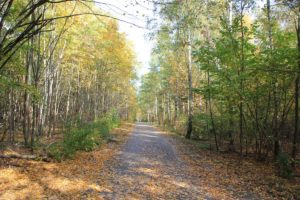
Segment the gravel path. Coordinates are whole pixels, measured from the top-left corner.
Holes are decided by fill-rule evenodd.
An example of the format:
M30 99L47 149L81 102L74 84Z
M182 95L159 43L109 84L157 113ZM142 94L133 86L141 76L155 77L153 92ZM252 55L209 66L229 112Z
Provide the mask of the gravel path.
M191 200L196 199L212 199L202 192L200 187L192 182L199 177L193 177L188 172L187 167L183 161L178 157L174 148L165 137L158 132L152 126L145 123L137 123L133 132L128 140L123 147L118 156L106 163L105 169L101 172L106 190L98 194L104 199L187 199Z

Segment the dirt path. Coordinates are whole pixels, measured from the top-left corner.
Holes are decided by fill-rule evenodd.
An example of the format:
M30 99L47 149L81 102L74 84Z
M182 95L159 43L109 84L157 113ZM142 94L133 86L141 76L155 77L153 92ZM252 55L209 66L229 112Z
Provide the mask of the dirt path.
M113 131L112 135L118 142L111 142L92 152L79 152L73 160L67 160L60 163L53 162L31 161L15 159L0 159L0 200L14 199L18 200L27 199L71 200L75 199L138 200L150 199L171 200L179 199L186 200L219 200L223 199L230 200L248 200L299 199L299 181L283 179L277 176L271 164L257 162L250 158L241 159L237 154L214 152L199 146L200 141L187 140L177 135L158 131L150 125L140 123L135 125L131 124L125 124Z
M201 191L201 188L192 182L198 177L193 177L188 172L186 164L178 157L173 147L165 137L164 137L151 126L143 123L138 123L135 128L132 134L116 158L106 163L105 170L101 172L105 177L103 180L108 189L100 193L100 196L104 199L210 199L210 197Z

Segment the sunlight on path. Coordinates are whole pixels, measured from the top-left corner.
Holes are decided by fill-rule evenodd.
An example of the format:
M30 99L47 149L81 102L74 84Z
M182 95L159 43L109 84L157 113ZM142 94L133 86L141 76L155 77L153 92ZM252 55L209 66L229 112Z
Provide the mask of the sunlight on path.
M201 191L201 188L197 187L193 182L194 177L187 173L186 166L177 155L171 144L158 132L151 126L143 123L142 123L138 123L128 141L124 146L117 157L106 164L105 170L101 171L104 183L107 187L105 191L99 193L103 199L210 199L210 197Z

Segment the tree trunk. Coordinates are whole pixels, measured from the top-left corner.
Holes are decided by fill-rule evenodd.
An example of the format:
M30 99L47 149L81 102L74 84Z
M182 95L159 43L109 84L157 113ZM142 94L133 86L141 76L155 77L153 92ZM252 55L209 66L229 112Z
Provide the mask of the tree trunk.
M298 53L298 71L296 76L295 85L295 110L294 123L294 127L293 144L292 155L294 162L292 163L295 168L296 153L297 151L297 138L299 126L299 87L300 71L299 73L300 67L300 8L299 6L298 15L298 20L297 35Z
M23 133L25 146L29 145L28 144L29 135L30 129L31 120L30 119L30 98L29 94L27 90L25 90L24 95L24 102L23 107L24 111L23 116ZM31 79L32 63L31 59L30 52L27 53L26 64L25 83L25 85L30 85L31 83Z
M193 114L193 100L192 83L192 51L191 36L191 32L189 29L188 34L188 120L186 138L189 139L190 139L192 135L192 130L193 122L192 124Z
M278 110L277 91L277 77L274 77L277 75L273 75L272 80L272 85L274 104L274 112L273 119L274 125L273 123L274 142L274 157L276 158L279 153L280 149L279 143L279 139L278 120ZM267 12L268 26L268 30L269 48L270 52L268 56L270 66L272 67L273 63L272 58L273 60L272 48L273 50L272 37L272 30L271 13L271 9L270 0L267 0Z
M209 87L208 92L208 101L209 111L211 122L212 129L208 131L211 131L209 132L213 133L215 141L216 150L219 151L219 149L217 137L215 125L213 115L211 101L211 97L210 82L210 74L211 73L207 72L207 79L208 89Z
M240 155L244 154L243 153L243 142L244 136L243 111L244 113L243 106L243 98L244 82L242 76L243 76L244 66L244 28L244 24L243 19L244 15L243 11L244 7L244 1L242 0L240 2L240 7L241 11L240 16L240 21L241 35L242 33L241 40L241 66L239 71L240 81L240 89L241 95L239 101L240 99L239 108L239 122L240 140Z
M14 142L15 126L15 114L14 109L15 111L14 98L14 93L13 89L10 89L9 96L9 114L8 118L9 122L9 142L12 143Z

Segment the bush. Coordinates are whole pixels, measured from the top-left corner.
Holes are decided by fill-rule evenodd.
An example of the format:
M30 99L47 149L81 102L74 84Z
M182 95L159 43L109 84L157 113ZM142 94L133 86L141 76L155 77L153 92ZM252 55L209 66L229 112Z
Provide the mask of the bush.
M92 123L81 125L81 127L68 127L66 131L64 132L64 136L63 141L52 144L48 149L48 155L56 160L60 161L67 158L73 158L77 150L78 151L91 151L100 145L105 140L109 137L109 133L111 130L119 125L119 118L117 112L113 111L105 116L99 119Z
M63 144L62 142L59 142L51 144L47 150L47 152L48 156L58 161L61 161L66 153L63 149ZM68 155L71 155L71 153L68 153Z
M289 157L286 153L281 152L277 157L277 163L279 170L279 175L285 178L289 178L288 179L292 177L293 176L293 172L291 164Z
M96 121L94 124L97 127L95 128L99 128L100 133L105 137L107 138L109 135L109 133L112 129L117 127L118 125L119 127L120 119L118 113L114 110L113 110L110 112L105 116Z
M195 113L193 117L193 138L198 139L207 139L208 132L207 129L207 121L210 120L208 115L204 113Z
M176 122L175 120L174 128L174 132L175 132L181 135L185 133L186 132L187 116L183 114L182 114L178 116Z

